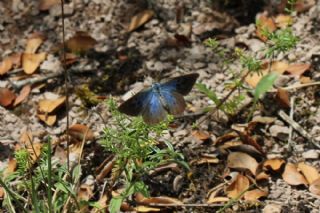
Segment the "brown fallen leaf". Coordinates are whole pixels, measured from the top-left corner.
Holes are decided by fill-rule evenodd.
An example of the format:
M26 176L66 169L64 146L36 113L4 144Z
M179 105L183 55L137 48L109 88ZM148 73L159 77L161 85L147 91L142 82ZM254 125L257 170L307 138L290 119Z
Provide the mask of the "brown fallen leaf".
M266 31L270 33L274 32L276 30L276 26L274 21L273 18L267 17L267 16L263 14L259 16L256 22L257 24L256 34L258 38L259 38L263 41L267 41L267 37L265 36L264 32L267 32Z
M263 164L263 168L265 168L267 170L271 170L276 172L280 171L280 170L285 163L286 162L282 159L276 158L272 159L270 159L266 160Z
M4 188L2 187L0 187L0 199L3 199L5 194Z
M152 203L170 204L178 204L180 205L184 203L175 198L165 196L155 197L145 197L140 193L136 193L135 198L135 200L137 203L146 205Z
M316 168L312 166L306 164L302 162L298 163L298 168L302 173L310 185L312 183L319 178L320 178L320 175Z
M45 53L31 54L33 53L23 53L22 58L22 65L23 69L26 74L33 74L44 60L46 59L47 54Z
M290 99L288 91L284 89L280 88L278 88L277 91L276 97L278 102L279 102L282 107L286 108L290 108Z
M29 53L33 54L36 53L36 52L45 39L45 36L43 34L39 33L35 32L37 33L33 33L28 39L25 51L25 53Z
M38 8L40 11L44 11L48 10L52 7L61 3L61 1L59 0L40 0Z
M190 161L190 165L195 165L210 164L215 164L219 163L219 159L214 157L203 157L199 159L197 159Z
M267 180L270 178L270 175L263 171L259 173L258 173L255 178L257 182L258 181Z
M219 203L224 203L229 201L231 199L227 197L221 197L217 196L219 197L212 197L212 198L210 197L207 202L208 204Z
M162 210L159 208L152 207L146 206L142 206L140 205L134 208L134 210L138 212L158 212Z
M66 43L67 48L73 52L74 53L81 53L85 52L94 47L94 45L98 42L86 32L81 31L77 31L74 36L67 40Z
M29 154L29 157L32 165L33 164L38 160L39 156L40 157L42 145L41 143L34 143L32 133L27 131L23 132L22 133L20 139L20 144L24 145L24 146L27 150Z
M309 187L309 191L314 194L320 196L320 178L317 179L313 182L311 183Z
M15 100L16 96L12 91L6 88L0 88L0 105L4 107L6 107L10 106L13 102Z
M17 165L17 161L15 159L11 158L9 158L8 164L6 169L3 172L3 177L5 178L7 177L15 171L16 171Z
M55 124L57 117L56 115L51 115L43 113L39 113L38 115L37 113L38 118L44 122L49 126L51 126Z
M255 202L259 201L260 198L265 197L268 195L268 191L266 190L257 189L253 189L253 190L248 191L244 193L244 199L247 201L251 201Z
M91 186L87 184L81 184L80 188L79 186L79 192L78 190L77 196L78 200L89 201L92 197L94 195L93 192L93 186Z
M94 140L94 134L90 128L85 125L81 124L75 124L69 127L69 133L73 140L80 142L83 141L83 140L85 136L85 140Z
M143 25L147 22L153 17L154 13L153 11L148 9L149 10L145 10L132 17L131 20L130 24L128 28L128 32L131 32L135 30Z
M249 189L250 183L248 178L247 177L240 174L238 174L235 180L231 185L227 187L226 192L227 196L234 199L238 198L238 196L244 192Z
M240 169L248 169L254 176L256 173L256 171L258 167L258 163L257 162L254 158L249 155L245 153L239 152L233 152L229 154L227 161L227 165L229 168Z
M196 130L191 132L193 133L192 134L196 139L204 141L210 138L210 136L207 132Z
M29 95L31 91L31 86L29 85L25 85L21 90L19 94L16 98L14 102L13 106L16 106L25 100Z
M297 12L304 12L308 10L314 5L315 5L316 1L314 0L297 0L295 3L294 7Z
M43 113L50 113L52 112L59 107L65 102L66 98L64 95L63 97L59 97L61 98L50 100L52 99L43 99L39 101L38 106L38 110Z
M306 71L310 69L311 65L312 64L291 64L287 67L286 72L287 72L291 74L292 75L300 76Z
M288 15L280 14L276 16L275 19L275 23L277 27L281 28L285 28L291 25L292 25L293 19L292 21L292 16Z
M13 65L12 61L10 57L5 58L1 63L0 66L0 75L4 75L5 74L10 70L12 69Z
M291 185L307 185L308 183L307 181L302 174L298 171L296 166L295 165L291 163L287 163L285 167L285 169L282 175L282 177L284 180L286 182Z

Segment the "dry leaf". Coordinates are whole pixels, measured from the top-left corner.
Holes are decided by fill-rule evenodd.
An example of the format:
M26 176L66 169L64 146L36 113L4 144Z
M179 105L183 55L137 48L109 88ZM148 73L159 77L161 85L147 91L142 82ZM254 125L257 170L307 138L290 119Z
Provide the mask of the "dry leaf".
M27 150L29 154L30 160L31 158L31 163L34 164L37 160L39 157L41 152L42 144L38 143L34 143L33 141L33 137L31 132L26 132L26 131L22 133L20 139L20 144L23 144L24 146Z
M258 18L257 23L257 27L256 34L262 41L266 41L267 39L267 38L264 34L265 30L266 31L270 33L274 32L276 30L276 26L273 19L268 17L265 15L260 15Z
M162 209L153 207L145 206L138 206L134 208L135 211L140 212L157 212L162 211L160 210Z
M26 74L33 74L44 60L46 59L46 53L30 54L32 53L24 53L22 56L22 65L23 69Z
M235 180L231 185L227 187L226 192L227 196L230 198L236 199L241 194L245 191L249 189L250 183L248 178L247 177L240 174L238 174Z
M15 159L11 158L10 157L8 163L7 167L3 172L3 176L4 178L8 176L15 171L16 171L17 165L17 161Z
M94 47L95 44L97 43L95 39L88 34L87 32L79 31L77 32L76 32L74 36L67 40L66 43L67 48L71 50L74 53L81 53L85 52Z
M12 61L10 57L5 58L1 63L0 66L0 75L4 75L6 73L10 70L12 69L13 65Z
M145 10L132 17L131 22L128 28L128 32L131 32L135 30L146 23L147 22L153 17L154 13L152 10Z
M3 188L4 187L0 187L0 199L3 199L5 194L5 192Z
M12 91L6 88L0 88L0 105L4 107L7 107L11 105L14 100L15 100L16 96Z
M29 95L31 91L31 86L29 85L25 85L21 90L19 94L16 98L14 102L13 106L16 106L25 100Z
M255 178L257 180L255 181L268 180L270 176L270 175L263 171L259 173L258 173Z
M261 79L262 78L269 73L269 69L271 72L275 72L279 74L283 74L287 69L289 65L285 62L278 61L274 61L272 64L270 70L267 63L263 65L261 70L259 72L255 72L250 75L246 77L245 81L251 86L254 88L255 88Z
M141 193L137 193L135 197L135 200L137 203L146 205L152 203L170 204L179 204L179 205L183 204L180 200L173 198L165 196L155 197L144 197Z
M292 64L287 67L286 71L293 75L300 76L306 71L310 69L311 65L312 64Z
M209 164L215 164L219 163L219 159L214 157L202 157L202 158L190 161L190 164L193 165Z
M37 115L39 119L46 123L49 127L50 126L54 125L55 121L56 123L56 117L57 119L56 115L51 115L38 113L40 114Z
M52 100L48 99L46 99L40 100L38 106L39 106L38 110L43 113L50 113L52 112L59 107L65 102L66 98L65 96L64 96L57 99Z
M217 203L221 203L228 202L230 199L227 197L214 197L212 198L210 197L207 202L209 204Z
M70 127L69 128L69 133L71 137L77 141L83 141L85 135L85 140L94 140L94 135L92 131L92 130L88 129L90 128L82 124L75 124Z
M45 39L44 35L40 33L35 33L31 35L28 39L25 51L25 53L32 53L30 54L36 53L36 52Z
M313 82L311 78L309 77L301 76L299 80L301 84L313 83L311 82Z
M249 155L245 153L239 152L233 152L229 154L227 162L227 166L230 168L241 169L248 169L254 176L256 173L256 171L258 167L258 163L257 162L254 158Z
M277 26L277 27L281 28L285 28L292 24L293 20L292 21L292 16L288 15L279 14L277 17L276 15L275 22Z
M315 5L315 0L297 0L295 4L295 10L298 12L304 12L308 10L314 5Z
M79 189L77 196L79 200L88 201L90 200L93 195L93 191L92 186L91 186L87 184L82 184Z
M277 91L276 97L281 106L285 107L286 108L290 108L290 99L288 91L284 89L278 88Z
M302 162L301 161L298 165L298 168L302 173L307 180L309 184L313 183L313 182L319 178L320 178L320 175L316 168L315 168L312 166L306 164Z
M314 182L313 181L309 187L309 191L314 194L320 196L320 178L316 179Z
M40 11L44 11L48 10L52 7L61 3L61 0L40 0L40 2L38 8Z
M285 167L285 169L282 175L282 177L284 180L286 182L291 185L307 185L308 183L307 181L302 174L298 172L297 168L294 164L290 163L287 163Z
M209 139L210 137L210 136L207 132L196 130L192 132L192 134L196 139L204 141L205 140Z
M244 199L247 201L255 201L253 202L259 201L260 198L265 197L268 195L268 191L263 190L259 189L255 189L248 191L244 193Z
M285 161L282 159L274 158L276 159L270 159L266 160L263 164L263 167L267 169L267 170L271 170L277 172L280 170L283 165L284 165Z

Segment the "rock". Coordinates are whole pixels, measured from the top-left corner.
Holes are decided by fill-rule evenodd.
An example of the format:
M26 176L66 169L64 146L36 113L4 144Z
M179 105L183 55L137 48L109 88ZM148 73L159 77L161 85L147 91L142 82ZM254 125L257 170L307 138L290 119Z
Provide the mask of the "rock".
M311 149L313 150L309 150L302 153L302 157L305 159L319 159L320 154L317 150Z
M271 126L269 130L271 135L274 137L275 137L283 141L286 141L288 138L289 132L289 128L285 126L284 126L275 125Z
M265 213L281 213L281 206L277 204L268 204L263 208L262 212Z
M194 69L200 69L206 67L206 64L201 62L198 62L193 65Z

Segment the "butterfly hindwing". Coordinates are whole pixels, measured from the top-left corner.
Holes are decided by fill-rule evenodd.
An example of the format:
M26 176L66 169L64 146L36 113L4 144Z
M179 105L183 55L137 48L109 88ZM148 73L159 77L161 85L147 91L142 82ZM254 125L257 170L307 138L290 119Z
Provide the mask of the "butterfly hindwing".
M146 105L142 112L142 116L145 123L150 124L155 124L160 122L165 119L167 113L166 112L164 108L160 99L160 95L152 92L149 97Z
M152 94L150 89L139 92L135 95L127 100L119 106L118 110L121 112L131 116L137 116L142 113L142 112L144 108L147 104L147 100L149 99Z
M164 105L164 106L169 113L173 115L177 115L183 113L186 107L186 104L182 95L177 92L171 92L165 89L161 91L161 95L162 94L164 100L162 101Z
M192 73L192 74L185 75L177 77L174 78L165 83L161 84L161 87L166 89L180 93L182 95L187 95L191 90L196 81L196 80L199 76L200 75L196 73Z

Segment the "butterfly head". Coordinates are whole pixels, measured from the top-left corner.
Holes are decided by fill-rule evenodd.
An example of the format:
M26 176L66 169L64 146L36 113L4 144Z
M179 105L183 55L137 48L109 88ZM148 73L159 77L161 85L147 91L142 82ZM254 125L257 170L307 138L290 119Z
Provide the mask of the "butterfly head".
M161 86L160 83L153 83L151 87L153 92L159 93L160 91Z

